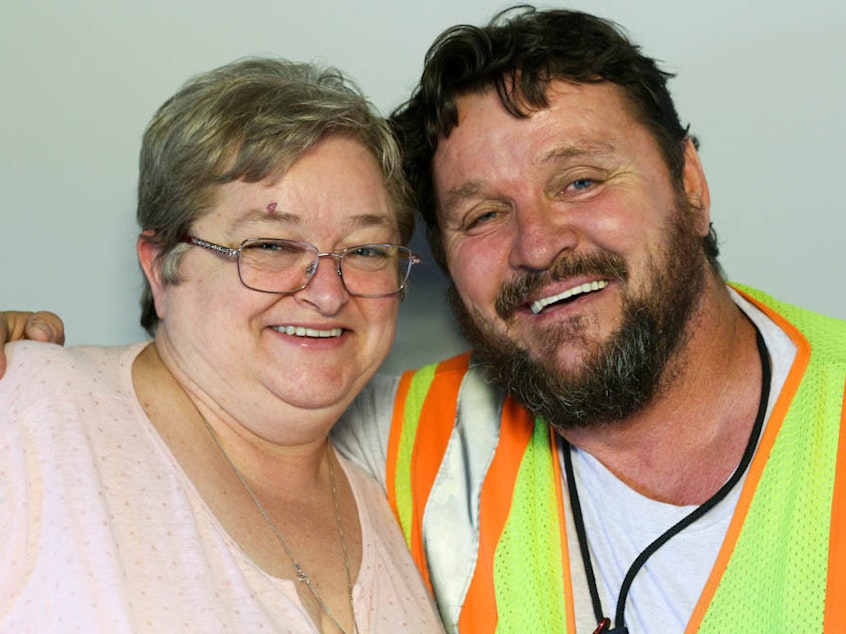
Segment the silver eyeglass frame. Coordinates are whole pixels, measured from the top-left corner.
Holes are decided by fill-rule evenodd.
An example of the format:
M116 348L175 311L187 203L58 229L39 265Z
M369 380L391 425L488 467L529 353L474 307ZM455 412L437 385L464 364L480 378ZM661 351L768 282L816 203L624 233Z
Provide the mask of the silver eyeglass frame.
M316 246L310 243L301 241L275 238L249 238L242 241L237 249L211 242L191 235L186 235L179 239L181 243L201 247L228 258L235 259L239 280L244 287L254 291L272 294L289 295L305 289L311 281L318 268L320 259L324 257L331 257L335 263L335 270L341 281L346 291L350 296L370 298L388 297L401 293L405 290L413 266L422 263L422 259L409 248L404 245L392 243L367 243L348 247L338 252L320 252ZM298 287L287 291L279 291L267 290L250 286L244 281L241 269L241 254L245 245L255 242L283 243L300 246L315 253L315 258L312 264L306 267L306 281ZM377 294L366 294L353 292L348 287L343 275L343 258L349 252L364 247L393 247L407 254L407 269L401 283L397 289L389 293Z

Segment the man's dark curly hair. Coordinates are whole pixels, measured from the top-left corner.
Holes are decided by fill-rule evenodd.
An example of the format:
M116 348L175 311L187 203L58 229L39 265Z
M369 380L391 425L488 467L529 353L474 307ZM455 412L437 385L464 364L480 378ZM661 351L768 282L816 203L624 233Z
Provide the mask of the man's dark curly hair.
M547 92L550 81L561 80L578 84L610 82L620 87L634 117L648 128L659 146L676 190L683 193L684 146L688 138L697 144L680 121L666 83L673 75L659 68L655 60L642 54L615 23L581 12L562 10L539 11L529 6L517 6L498 13L486 27L459 25L448 29L438 37L426 55L423 74L411 97L391 115L392 127L402 147L405 173L413 188L417 206L426 222L429 242L434 256L443 269L447 270L438 223L432 173L432 161L439 137L447 137L458 122L457 98L463 95L495 89L504 108L515 117L521 118L548 106ZM704 240L704 250L713 267L719 271L716 235L712 227Z

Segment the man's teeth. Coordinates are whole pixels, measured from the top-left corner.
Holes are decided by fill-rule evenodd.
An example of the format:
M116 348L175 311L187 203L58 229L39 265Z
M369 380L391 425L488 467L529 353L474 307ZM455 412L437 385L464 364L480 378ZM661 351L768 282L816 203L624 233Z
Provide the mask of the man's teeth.
M603 289L608 285L608 281L604 280L585 283L567 290L559 294L538 300L531 304L530 308L534 314L540 313L546 306L580 294Z
M327 330L321 330L303 327L301 326L279 326L272 329L284 334L303 337L317 337L322 338L337 337L342 334L342 328L335 328Z

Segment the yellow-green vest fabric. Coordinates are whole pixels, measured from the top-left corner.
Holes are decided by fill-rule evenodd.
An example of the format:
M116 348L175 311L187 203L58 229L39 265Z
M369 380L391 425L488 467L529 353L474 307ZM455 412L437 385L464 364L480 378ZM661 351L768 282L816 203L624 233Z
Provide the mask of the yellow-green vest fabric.
M414 556L432 590L448 631L478 634L489 632L574 632L573 597L566 530L564 493L552 432L511 399L491 388L468 354L404 375L400 383L388 451L388 494ZM762 436L722 549L686 631L692 632L846 632L846 446L844 418L844 385L846 381L846 323L781 303L751 288L736 288L783 328L798 347L796 358Z

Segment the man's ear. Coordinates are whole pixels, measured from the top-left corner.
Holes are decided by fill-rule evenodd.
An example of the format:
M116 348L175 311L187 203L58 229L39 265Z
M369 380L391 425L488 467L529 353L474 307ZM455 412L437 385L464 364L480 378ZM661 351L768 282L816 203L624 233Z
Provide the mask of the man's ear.
M695 226L698 234L703 237L708 234L710 227L710 194L707 180L692 138L688 138L685 142L684 157L685 162L682 177L682 182L687 200L693 208L691 212L695 222Z
M157 315L162 320L165 315L165 286L162 277L161 249L150 240L155 232L148 230L142 232L137 239L136 248L138 260L150 287Z

